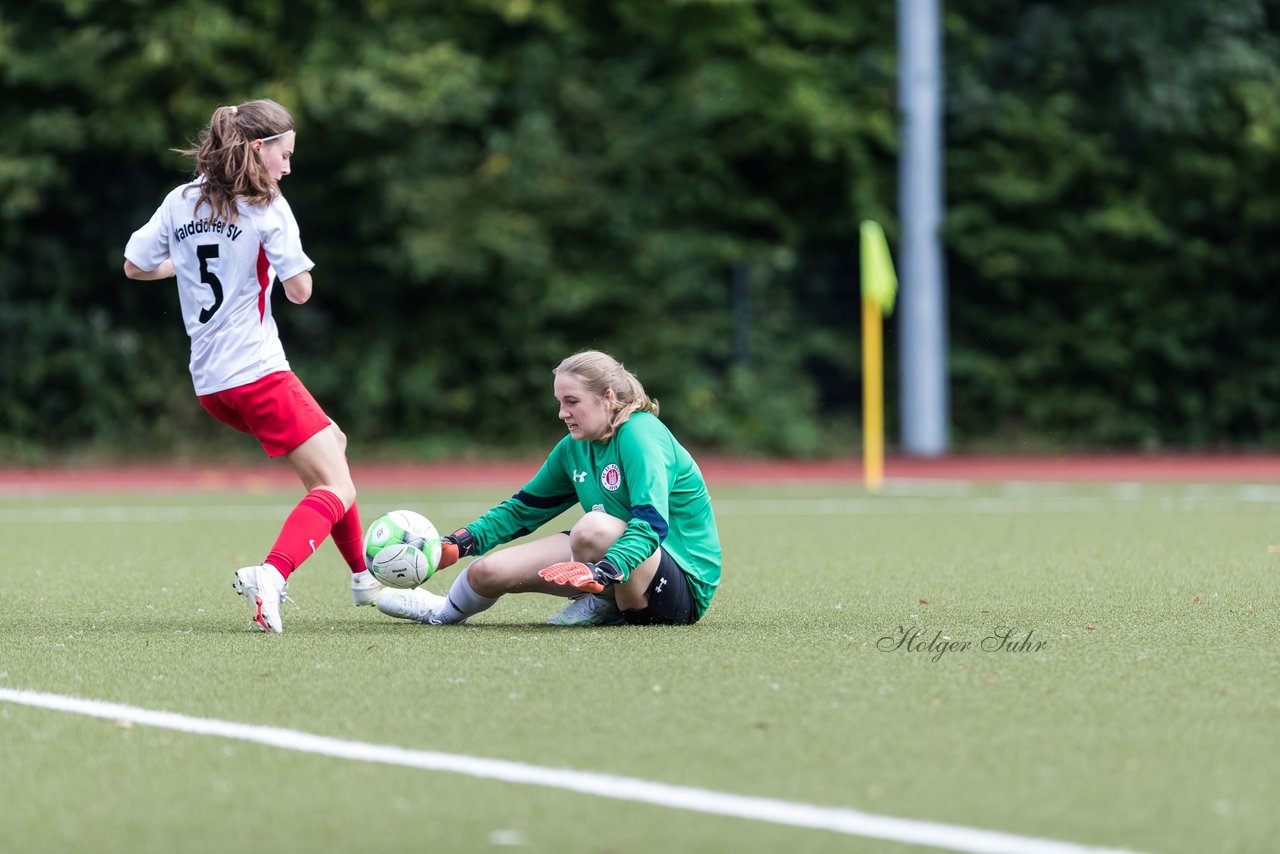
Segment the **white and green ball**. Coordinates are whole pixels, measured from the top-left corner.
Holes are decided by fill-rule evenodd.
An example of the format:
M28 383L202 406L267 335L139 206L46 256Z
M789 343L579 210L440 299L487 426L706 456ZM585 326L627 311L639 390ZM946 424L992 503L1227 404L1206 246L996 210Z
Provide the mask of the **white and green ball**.
M370 525L364 537L364 556L366 567L377 580L387 586L398 588L414 588L428 580L438 567L441 554L441 538L435 526L424 515L408 510L396 510L381 516Z

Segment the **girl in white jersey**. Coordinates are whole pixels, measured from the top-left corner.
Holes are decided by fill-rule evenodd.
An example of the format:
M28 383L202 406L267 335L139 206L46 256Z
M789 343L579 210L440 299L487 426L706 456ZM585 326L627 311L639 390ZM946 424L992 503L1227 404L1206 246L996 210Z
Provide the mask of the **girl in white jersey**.
M184 324L191 340L190 370L199 402L215 418L258 439L269 457L284 456L309 491L289 515L263 564L237 570L232 587L249 598L255 624L266 632L282 632L280 609L289 576L330 533L352 572L352 592L356 605L374 604L379 585L364 568L356 492L345 457L346 438L289 368L272 314L271 291L277 276L290 302L304 304L312 294L311 261L303 252L297 223L278 186L290 172L296 137L291 115L270 99L217 108L196 147L180 152L194 158L197 178L172 190L146 225L134 232L125 249L124 274L139 281L176 277Z

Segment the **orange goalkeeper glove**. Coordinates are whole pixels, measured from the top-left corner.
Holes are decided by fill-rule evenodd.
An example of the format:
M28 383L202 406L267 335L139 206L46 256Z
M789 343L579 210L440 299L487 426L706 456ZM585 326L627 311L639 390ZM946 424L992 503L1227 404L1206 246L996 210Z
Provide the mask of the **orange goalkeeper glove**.
M556 563L539 571L539 576L550 583L573 587L579 590L594 593L602 593L607 585L622 581L622 573L605 557L597 563L571 562Z
M476 545L474 536L464 526L451 534L441 538L441 556L437 570L443 569L457 562L458 558L469 556L474 553Z

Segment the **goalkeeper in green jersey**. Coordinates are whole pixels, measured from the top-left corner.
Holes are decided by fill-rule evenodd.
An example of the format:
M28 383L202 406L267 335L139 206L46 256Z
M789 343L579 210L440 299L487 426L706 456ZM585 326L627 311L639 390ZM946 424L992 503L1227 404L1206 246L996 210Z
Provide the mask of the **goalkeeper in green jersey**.
M383 587L376 605L385 614L432 624L457 624L490 607L505 593L537 592L572 598L572 602L548 621L553 625L691 624L703 616L721 579L721 549L710 498L698 466L658 417L658 403L648 397L641 383L614 358L600 351L585 351L566 358L554 371L554 393L568 434L556 444L537 473L516 494L444 539L440 567L449 566L462 557L476 557L459 574L445 597L418 588L407 590ZM576 504L584 513L569 529L495 551L496 547L529 534Z

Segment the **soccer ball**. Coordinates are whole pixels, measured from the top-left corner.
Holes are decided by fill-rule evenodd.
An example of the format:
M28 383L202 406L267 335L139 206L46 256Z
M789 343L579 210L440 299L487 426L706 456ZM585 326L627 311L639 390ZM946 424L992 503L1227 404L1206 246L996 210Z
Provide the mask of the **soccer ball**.
M377 580L384 585L397 588L414 588L428 580L437 569L441 555L441 539L436 528L425 516L410 510L396 510L381 516L367 530L364 540L364 555L366 567Z

